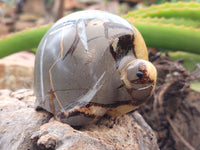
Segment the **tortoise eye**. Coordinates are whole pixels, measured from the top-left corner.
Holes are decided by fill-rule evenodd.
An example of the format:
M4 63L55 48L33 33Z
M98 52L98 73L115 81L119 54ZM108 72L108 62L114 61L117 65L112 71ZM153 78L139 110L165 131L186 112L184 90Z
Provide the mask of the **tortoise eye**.
M139 70L136 74L137 77L141 79L142 78L144 74L140 71Z

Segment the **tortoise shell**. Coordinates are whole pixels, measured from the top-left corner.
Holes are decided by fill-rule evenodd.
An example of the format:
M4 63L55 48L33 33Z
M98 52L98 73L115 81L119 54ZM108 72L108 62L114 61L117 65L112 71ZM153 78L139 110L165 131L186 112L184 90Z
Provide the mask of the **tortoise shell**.
M148 61L148 56L146 46L142 37L136 28L124 19L116 15L106 12L94 10L87 10L73 13L57 21L47 32L40 43L36 54L34 78L34 90L36 97L35 105L37 109L42 108L54 114L56 118L65 123L75 126L80 126L97 121L101 117L106 114L113 116L117 116L128 112L136 108L145 101L150 98L154 90L156 79L156 70L152 64Z

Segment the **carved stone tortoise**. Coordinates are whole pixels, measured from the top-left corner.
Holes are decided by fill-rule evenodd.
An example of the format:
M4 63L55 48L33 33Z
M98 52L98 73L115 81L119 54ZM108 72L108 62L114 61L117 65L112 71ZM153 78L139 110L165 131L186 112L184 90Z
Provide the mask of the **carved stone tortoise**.
M138 107L152 96L156 84L157 72L153 64L148 61L148 56L145 43L139 31L126 20L116 15L106 12L94 10L87 10L73 13L57 21L48 31L41 41L36 54L34 78L34 90L37 98L35 104L36 108L42 108L54 114L57 119L73 126L82 126L96 121L106 114L110 116L117 116L131 111Z

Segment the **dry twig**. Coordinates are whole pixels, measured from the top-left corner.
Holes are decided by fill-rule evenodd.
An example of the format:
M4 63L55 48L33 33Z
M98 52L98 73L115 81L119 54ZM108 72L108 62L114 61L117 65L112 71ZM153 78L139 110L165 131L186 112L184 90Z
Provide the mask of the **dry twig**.
M195 148L189 143L185 140L183 136L182 136L174 125L172 121L169 116L170 115L167 115L167 119L170 125L175 133L186 147L190 150L195 150Z

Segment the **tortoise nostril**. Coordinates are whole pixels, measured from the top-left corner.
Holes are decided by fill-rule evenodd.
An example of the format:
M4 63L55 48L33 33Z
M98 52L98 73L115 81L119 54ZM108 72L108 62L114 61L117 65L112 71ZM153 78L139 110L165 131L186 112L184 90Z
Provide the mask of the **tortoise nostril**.
M140 71L139 70L136 74L138 78L139 76L140 80L142 78L144 74Z

